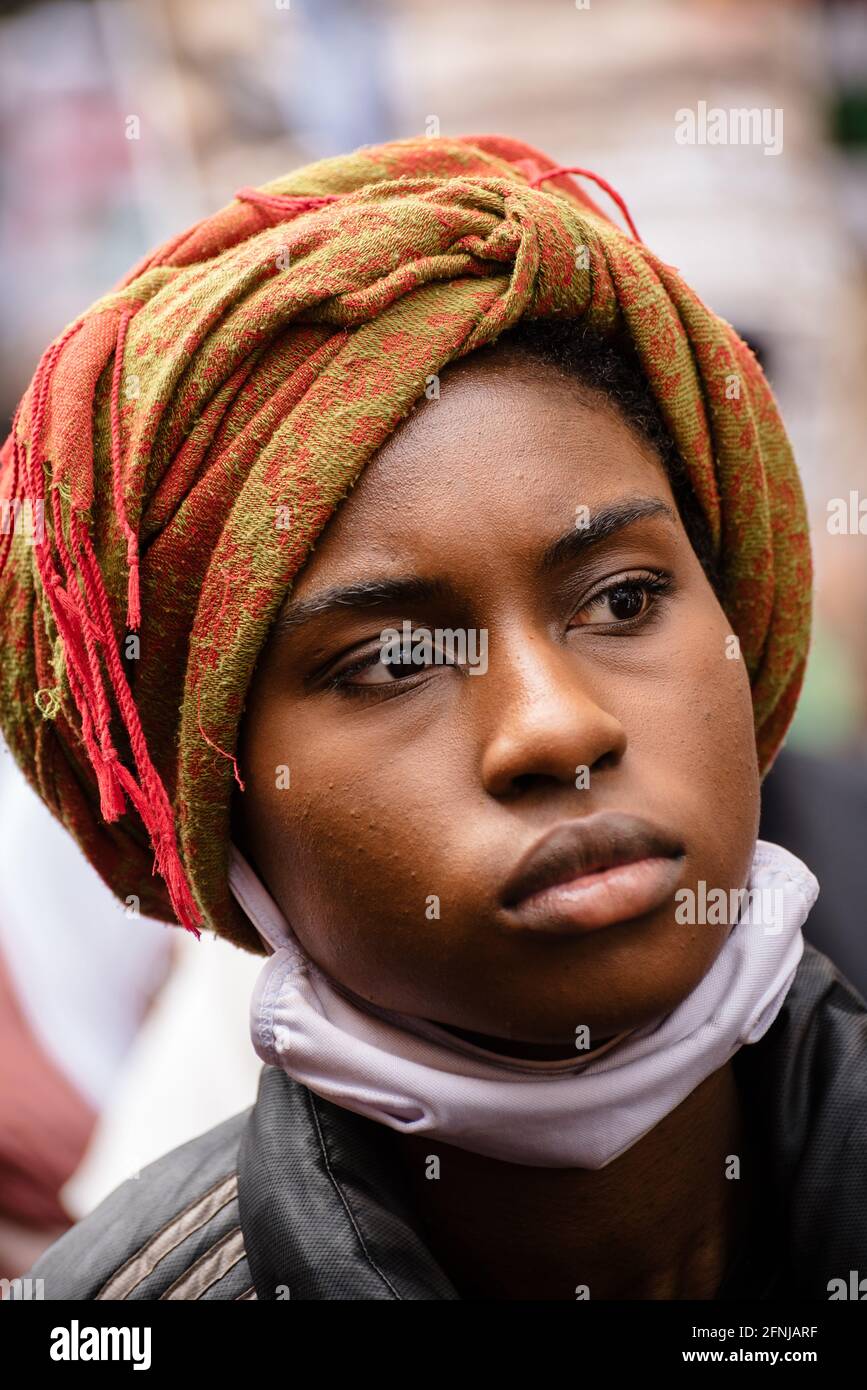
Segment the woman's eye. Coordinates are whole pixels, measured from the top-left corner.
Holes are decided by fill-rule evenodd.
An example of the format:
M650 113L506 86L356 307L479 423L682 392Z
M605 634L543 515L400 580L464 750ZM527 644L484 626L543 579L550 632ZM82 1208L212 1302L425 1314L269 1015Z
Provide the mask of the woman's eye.
M329 687L347 687L351 688L393 685L412 676L430 670L433 665L454 665L443 652L433 649L430 661L418 656L407 660L396 659L391 655L371 653L335 673L328 682Z
M344 669L340 674L343 679L353 675L353 684L376 685L391 684L425 667L416 663L407 663L390 659L385 660L381 657L371 656L366 661Z
M647 578L618 581L592 596L574 617L577 625L613 625L634 622L644 617L653 606L656 597L670 587L666 577L655 575Z

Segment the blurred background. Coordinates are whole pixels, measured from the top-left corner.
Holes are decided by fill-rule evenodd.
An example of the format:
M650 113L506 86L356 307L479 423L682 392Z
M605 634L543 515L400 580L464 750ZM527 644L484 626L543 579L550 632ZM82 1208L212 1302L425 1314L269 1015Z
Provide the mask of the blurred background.
M816 565L816 626L804 694L787 746L765 783L762 836L786 844L816 871L823 890L806 932L867 993L862 901L867 887L867 39L865 4L779 0L305 0L55 0L51 3L0 4L0 187L0 294L4 306L0 392L3 433L46 344L153 246L230 201L240 185L261 183L314 159L390 138L496 132L518 136L561 162L595 169L624 196L644 240L752 343L770 378L793 442L809 503ZM248 1037L247 1008L260 959L124 914L21 781L7 752L0 770L0 1278L25 1271L45 1245L139 1167L253 1101L259 1068ZM704 110L758 108L776 120L776 143L680 143L677 113Z

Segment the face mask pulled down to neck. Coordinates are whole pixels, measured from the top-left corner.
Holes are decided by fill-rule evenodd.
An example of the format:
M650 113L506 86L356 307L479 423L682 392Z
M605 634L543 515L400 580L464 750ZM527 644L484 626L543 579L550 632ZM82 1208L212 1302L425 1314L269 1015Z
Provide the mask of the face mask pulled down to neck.
M818 880L798 858L778 845L758 840L748 880L749 904L773 904L771 915L748 909L732 927L713 965L692 992L671 1013L571 1058L552 1062L523 1060L480 1048L432 1022L390 1012L362 1000L327 976L307 955L275 901L237 848L231 849L230 884L235 899L272 951L259 976L251 1003L251 1035L256 1054L331 1102L401 1132L420 1134L502 1161L539 1167L601 1169L634 1145L740 1048L758 1042L777 1017L804 951L802 927L819 894Z

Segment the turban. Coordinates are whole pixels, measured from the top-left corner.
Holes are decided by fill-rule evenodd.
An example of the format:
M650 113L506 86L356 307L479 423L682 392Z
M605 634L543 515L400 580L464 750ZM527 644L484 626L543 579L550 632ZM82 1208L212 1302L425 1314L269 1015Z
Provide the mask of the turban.
M0 454L0 715L6 740L27 777L116 894L159 919L212 930L253 951L263 949L228 890L230 818L240 720L254 668L280 606L323 529L370 459L448 363L492 341L524 317L571 318L600 334L630 336L706 521L721 573L721 600L750 677L760 772L768 769L794 712L810 638L811 564L803 493L784 428L761 368L748 346L687 287L678 273L617 224L550 158L514 139L486 137L407 139L316 162L257 189L242 188L230 204L153 251L61 333L42 355Z

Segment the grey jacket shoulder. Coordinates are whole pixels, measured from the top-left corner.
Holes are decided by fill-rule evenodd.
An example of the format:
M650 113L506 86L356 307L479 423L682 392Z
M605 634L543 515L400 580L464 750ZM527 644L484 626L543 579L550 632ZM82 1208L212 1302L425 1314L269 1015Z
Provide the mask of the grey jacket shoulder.
M48 1300L255 1299L239 1218L237 1166L240 1141L250 1113L249 1108L160 1158L116 1189L89 1214L47 1249L25 1277L43 1281L41 1296Z

